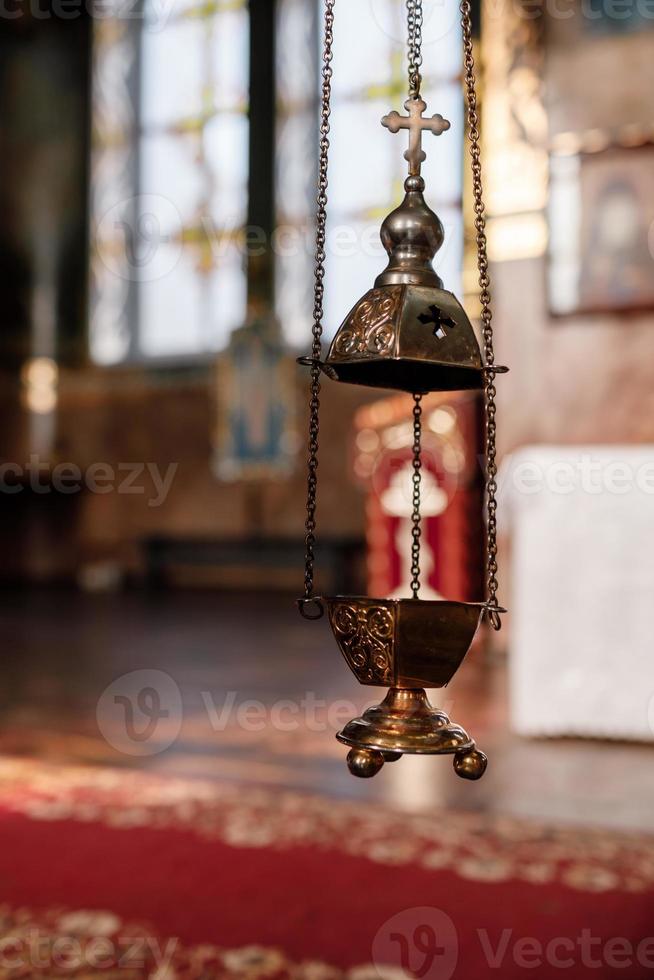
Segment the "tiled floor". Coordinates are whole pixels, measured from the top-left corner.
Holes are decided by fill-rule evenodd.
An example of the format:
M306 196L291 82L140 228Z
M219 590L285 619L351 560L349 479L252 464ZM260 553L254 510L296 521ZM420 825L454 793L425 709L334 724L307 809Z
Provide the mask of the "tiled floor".
M0 752L46 758L53 761L139 767L193 777L244 780L360 799L378 799L412 811L444 807L485 810L541 819L654 830L654 747L581 741L524 741L508 731L505 690L506 672L502 659L490 662L481 649L472 653L439 703L472 734L491 759L487 775L478 783L467 783L455 777L448 758L405 757L368 781L355 780L345 769L345 750L333 739L336 728L384 692L358 686L343 663L325 621L309 624L299 618L291 597L197 593L90 595L59 591L4 592L0 597L3 656L0 672ZM129 737L126 698L133 698L133 738ZM137 694L144 691L143 713L139 714Z

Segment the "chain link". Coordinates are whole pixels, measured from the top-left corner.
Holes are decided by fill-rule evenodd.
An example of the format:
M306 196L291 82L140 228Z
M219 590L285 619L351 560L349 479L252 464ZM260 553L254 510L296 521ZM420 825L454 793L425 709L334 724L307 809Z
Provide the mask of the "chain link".
M319 169L317 202L312 343L310 365L310 388L307 489L304 589L304 597L299 603L300 611L305 618L319 618L323 612L321 603L313 596L314 578L318 454L320 395L320 368L324 289L328 175L333 47L334 0L326 0L324 29L319 156Z
M421 505L421 475L422 395L415 392L413 396L414 404L413 408L412 507L411 586L413 598L418 599L420 589ZM420 99L422 55L422 37L423 15L422 0L406 0L408 36L408 66L409 98Z
M421 464L422 405L421 405L422 395L417 393L412 396L414 400L413 415L413 472L412 513L411 586L413 598L418 599L420 585L420 554L421 520L420 506L421 500Z
M408 35L408 64L409 98L416 99L420 98L421 80L420 70L422 65L422 35L423 17L422 0L406 0Z
M420 511L420 487L422 480L422 395L413 394L413 484L411 520L411 592L416 600L420 591L420 538L422 533ZM409 74L409 99L419 99L422 80L420 72L422 65L422 27L423 21L422 0L406 0Z
M497 519L496 406L495 367L490 288L483 196L478 106L475 81L470 0L461 0L460 6L463 35L464 63L464 81L467 99L468 134L472 167L474 205L485 369L484 378L486 462L487 532L486 578L488 615L492 627L498 631L501 627L497 594L498 589L497 570Z

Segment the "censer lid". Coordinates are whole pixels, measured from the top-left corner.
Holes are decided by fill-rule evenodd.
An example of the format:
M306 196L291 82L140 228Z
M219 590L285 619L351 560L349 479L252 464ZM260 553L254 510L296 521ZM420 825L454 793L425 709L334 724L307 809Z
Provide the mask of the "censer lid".
M419 95L419 74L412 73L411 97L405 102L406 117L393 110L382 118L382 125L392 133L409 131L409 147L404 156L409 165L409 174L404 184L405 196L401 204L386 217L381 228L381 238L389 257L386 269L377 277L373 289L367 292L352 309L336 334L323 367L327 374L336 380L369 386L398 389L414 393L484 388L484 364L472 325L459 301L446 289L431 263L444 238L442 223L423 198L425 184L420 172L426 155L422 148L422 136L428 132L438 136L450 129L450 123L439 114L425 116L426 104Z
M410 175L405 182L405 196L402 204L388 215L381 228L381 238L389 257L387 267L377 278L374 285L349 312L332 342L325 364L327 374L336 380L362 385L418 392L483 388L483 362L473 328L462 306L453 294L445 289L432 264L433 257L444 242L443 225L423 198L424 180L420 175Z

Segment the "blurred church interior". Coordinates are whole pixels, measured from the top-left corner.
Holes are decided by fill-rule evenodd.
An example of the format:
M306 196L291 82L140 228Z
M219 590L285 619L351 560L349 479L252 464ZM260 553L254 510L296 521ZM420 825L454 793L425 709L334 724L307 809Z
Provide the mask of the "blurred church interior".
M320 0L18 1L0 12L0 276L1 467L0 853L0 935L22 942L21 921L79 942L126 933L177 937L176 966L141 965L125 976L279 976L313 960L343 977L365 963L423 977L483 977L491 970L472 929L511 926L543 941L540 977L559 976L546 951L552 936L575 942L590 927L603 939L595 976L613 976L608 943L618 935L633 945L623 976L650 976L642 946L654 888L653 822L654 661L651 656L654 459L654 27L645 5L507 0L473 5L496 353L511 372L498 379L500 600L509 610L499 634L482 627L459 675L432 699L472 730L491 761L483 780L465 785L441 758L405 757L369 781L350 777L334 732L380 692L355 684L324 622L307 623L297 615L304 557L308 374L295 360L311 346L322 13ZM405 161L378 119L405 99L405 8L401 0L336 0L324 333L326 344L385 263L378 225L401 198ZM323 594L410 595L412 402L408 394L323 382L316 574ZM483 398L478 392L429 394L423 401L423 597L476 601L484 592ZM472 186L467 149L458 4L424 0L423 98L452 123L424 164L428 201L446 227L436 270L478 325L479 307ZM431 973L382 951L385 924L416 906L438 906L458 931L459 959L452 972ZM351 920L363 895L372 896L357 935ZM500 975L523 976L515 948Z

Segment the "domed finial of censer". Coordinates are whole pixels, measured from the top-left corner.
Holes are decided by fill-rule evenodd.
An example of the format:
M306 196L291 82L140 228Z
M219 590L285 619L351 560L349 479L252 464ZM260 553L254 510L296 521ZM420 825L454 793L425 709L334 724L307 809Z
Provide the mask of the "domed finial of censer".
M444 284L433 269L432 260L444 242L444 228L438 216L429 208L423 196L425 184L422 176L412 175L406 178L404 186L406 194L401 204L387 216L382 225L380 234L382 242L389 256L388 267L376 278L375 287L404 284L409 285L431 286L441 289Z

